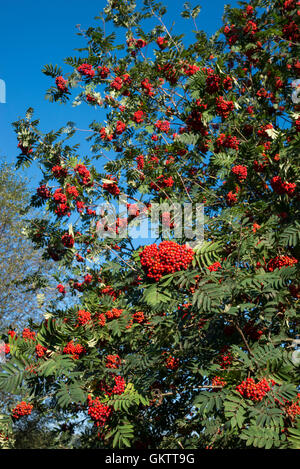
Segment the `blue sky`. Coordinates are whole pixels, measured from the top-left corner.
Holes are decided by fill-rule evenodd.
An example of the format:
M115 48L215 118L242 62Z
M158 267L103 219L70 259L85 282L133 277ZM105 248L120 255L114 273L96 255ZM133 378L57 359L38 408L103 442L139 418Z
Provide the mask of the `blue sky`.
M41 130L48 131L59 128L69 121L76 121L77 127L87 129L89 124L92 120L97 119L94 108L83 105L73 109L69 103L67 106L45 100L45 91L53 84L51 79L43 74L41 70L45 64L50 63L63 66L64 71L69 72L70 68L63 64L63 59L68 56L79 55L74 49L85 46L85 40L77 34L76 24L81 24L82 29L98 24L94 19L106 4L106 0L91 0L85 3L80 0L52 0L51 2L43 0L15 0L8 2L2 2L1 8L0 33L0 79L5 81L6 87L6 104L0 103L0 157L10 162L15 162L18 153L16 136L11 126L12 122L24 116L27 109L32 106L35 110L35 116L41 120ZM221 20L225 4L225 0L201 0L202 9L197 21L198 28L204 30L210 34L214 33L222 24ZM162 2L168 7L168 13L165 18L169 19L169 24L176 18L176 32L189 34L192 27L191 21L183 20L179 15L185 0L166 0ZM40 178L36 171L24 173L31 179L31 186L35 188ZM84 139L86 135L82 133L78 139L82 146L83 154L89 154L89 146ZM231 0L230 4L236 7L237 1ZM104 119L103 113L99 112L99 120ZM194 6L198 4L198 0L189 2ZM174 11L176 6L176 16Z

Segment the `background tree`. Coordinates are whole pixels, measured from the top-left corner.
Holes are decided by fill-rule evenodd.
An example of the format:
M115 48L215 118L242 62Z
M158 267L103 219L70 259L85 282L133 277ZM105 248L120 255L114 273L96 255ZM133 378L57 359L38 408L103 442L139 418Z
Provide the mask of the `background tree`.
M35 250L32 243L25 235L28 217L33 216L27 210L30 200L30 193L26 184L15 172L15 166L2 162L0 168L0 201L1 205L0 218L0 260L2 267L2 275L0 289L0 329L4 330L8 325L21 327L28 323L29 318L38 320L42 317L37 294L44 295L48 292L48 300L50 291L38 289L43 285L37 283L37 275L48 270L50 266L42 259L42 255Z
M28 231L35 245L66 270L61 277L60 293L73 301L61 308L53 303L43 323L7 339L10 359L0 375L0 389L22 395L5 420L8 425L40 408L58 412L82 430L82 447L217 448L299 448L300 430L299 362L293 350L299 329L299 163L299 105L292 99L293 81L299 72L297 48L299 42L298 7L296 0L254 0L236 9L226 8L223 27L211 39L197 29L196 19L200 9L185 3L182 15L192 22L196 39L185 46L182 36L170 31L165 7L153 0L146 0L137 8L134 0L109 0L101 16L106 28L101 26L82 31L88 43L80 58L69 57L64 62L73 69L67 76L60 67L48 65L43 70L54 82L47 94L51 101L66 102L105 108L107 121L90 123L91 156L83 157L73 139L77 130L72 122L57 131L42 134L31 110L14 125L21 149L18 164L30 165L35 158L42 167L42 178L31 205L45 208L52 218L39 217ZM205 242L189 248L186 237L171 232L165 241L158 231L156 243L138 247L134 239L119 236L123 228L136 222L138 216L152 211L154 203L204 203ZM103 211L95 211L101 201L115 201L118 196L127 198L126 214L120 214L113 225L108 222ZM170 212L162 214L162 224L173 230L177 222Z

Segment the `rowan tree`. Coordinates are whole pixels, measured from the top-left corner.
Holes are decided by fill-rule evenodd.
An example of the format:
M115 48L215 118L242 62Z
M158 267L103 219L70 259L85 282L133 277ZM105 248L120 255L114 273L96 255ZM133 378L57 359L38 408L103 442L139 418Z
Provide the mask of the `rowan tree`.
M66 266L66 275L60 279L59 294L69 296L73 304L64 308L52 307L42 324L9 339L9 359L0 376L0 388L18 394L23 390L23 401L12 412L12 419L23 418L39 405L65 413L81 433L81 447L184 448L300 448L299 357L293 347L297 344L299 292L299 106L295 81L299 73L299 3L295 0L254 0L234 8L225 7L224 26L211 38L198 29L196 21L200 8L184 4L182 16L191 22L193 40L173 32L165 6L153 0L145 0L137 6L133 0L109 0L100 17L100 25L80 32L88 42L78 57L66 58L67 70L47 64L43 71L53 83L46 96L53 101L104 109L107 118L90 123L91 155L83 156L75 142L77 130L72 122L57 131L41 132L32 112L14 124L22 152L17 164L22 165L37 160L43 169L43 178L32 201L33 207L45 206L52 219L41 218L29 232L34 243L59 265ZM150 214L155 204L204 204L204 242L191 245L186 236L175 236L178 221L172 212L163 212L160 222L172 231L166 240L159 231L156 240L140 247L130 235L123 237L123 230ZM127 215L119 214L113 224L107 221L103 201L115 203L119 197L127 201Z

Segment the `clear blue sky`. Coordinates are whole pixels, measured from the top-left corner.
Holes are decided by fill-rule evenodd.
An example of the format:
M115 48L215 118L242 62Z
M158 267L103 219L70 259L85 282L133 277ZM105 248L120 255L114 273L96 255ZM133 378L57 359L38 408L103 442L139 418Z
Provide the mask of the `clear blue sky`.
M41 120L41 128L46 131L59 128L69 121L74 121L79 128L87 128L92 119L97 119L94 108L84 105L72 109L70 103L66 106L44 100L45 92L53 83L51 79L41 72L42 67L48 63L61 65L66 73L71 69L63 64L64 57L78 55L73 49L85 46L85 40L77 34L76 25L81 24L83 29L98 23L93 19L106 4L106 0L91 0L87 2L80 0L14 0L1 3L0 38L0 79L4 80L6 85L6 104L0 104L0 157L4 157L8 162L15 162L18 153L16 136L11 127L12 122L25 115L26 110L30 107L35 108L35 116ZM202 9L197 21L198 27L211 34L222 25L221 20L225 3L229 3L233 6L237 6L237 1L226 2L225 0L190 0L193 6L200 4ZM178 16L185 0L163 0L168 8L168 20L177 16L175 31L188 34L191 28L191 22L183 19ZM79 140L82 144L83 154L88 154L89 145L84 141L83 133ZM32 178L32 184L36 185L40 176L35 172L28 174L28 170L26 175ZM103 115L99 112L99 120L104 119Z

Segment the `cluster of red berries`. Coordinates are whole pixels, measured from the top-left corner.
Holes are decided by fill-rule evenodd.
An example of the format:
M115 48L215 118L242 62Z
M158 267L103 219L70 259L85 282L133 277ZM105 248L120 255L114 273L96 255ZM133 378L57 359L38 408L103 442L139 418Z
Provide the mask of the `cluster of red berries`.
M37 344L35 348L35 351L38 358L40 358L44 356L47 351L47 348L41 345L42 344Z
M299 1L295 0L286 0L283 5L283 10L288 11L289 11L293 10L297 8L297 5L299 5Z
M125 380L123 377L119 376L115 376L114 378L115 384L111 391L112 394L119 395L123 394L125 390L126 384Z
M270 183L273 190L279 195L286 194L290 197L292 197L296 188L296 183L285 182L283 181L282 180L280 176L276 176L271 179Z
M101 295L108 295L112 297L113 301L116 299L119 294L119 292L114 290L112 286L108 285L106 285L101 291Z
M240 393L242 397L252 400L254 402L260 402L263 398L271 389L268 379L264 378L257 383L256 384L253 378L247 378L246 380L242 381L242 383L235 388Z
M159 64L157 65L158 71L162 73L163 77L171 84L174 85L177 83L178 79L178 72L176 66L175 66L171 63L166 63L162 64Z
M115 77L113 81L110 83L110 87L113 89L117 90L118 92L123 86L123 81L121 77Z
M148 77L141 82L141 86L145 94L149 96L153 96L154 94L153 89L153 85L150 83Z
M68 174L68 169L66 168L64 168L60 165L54 165L51 170L56 179L64 179Z
M87 102L94 104L95 104L97 100L96 99L94 96L88 93L87 92L86 97Z
M253 15L254 11L254 9L251 5L247 5L246 10L246 16L250 16Z
M218 91L220 87L221 79L219 76L220 75L215 74L213 69L205 69L206 73L207 73L206 82L206 87L205 91L209 94L212 94Z
M115 90L120 91L125 85L125 88L122 93L124 96L129 95L129 91L126 89L126 85L128 85L131 83L131 79L129 74L127 73L123 75L121 76L123 77L118 76L114 78L114 80L110 83L110 87Z
M204 136L206 136L208 132L206 127L205 126L202 121L202 113L201 111L197 109L193 109L190 114L186 117L185 121L187 126L186 131L188 132L192 131L199 132Z
M224 119L228 118L230 114L230 112L232 112L234 108L234 104L233 101L227 101L221 96L220 96L216 98L216 113Z
M144 121L145 117L145 115L143 111L141 110L139 110L135 112L133 116L133 120L137 123L142 123Z
M300 415L300 393L298 393L297 396L297 400L294 402L287 402L285 407L285 411L288 416L293 420L298 416Z
M37 192L38 196L45 200L51 197L51 193L49 189L43 184L37 188Z
M257 161L256 159L253 163L253 168L255 172L263 172L268 165L269 163L269 161L267 157L264 157L262 161Z
M53 195L53 198L55 202L59 203L63 203L67 202L67 198L65 194L62 192L62 188L57 188L59 189L56 189Z
M198 72L200 69L200 67L196 65L186 64L183 67L183 73L188 76L191 76Z
M126 41L129 48L135 47L134 48L140 49L146 46L147 44L148 43L144 40L140 38L136 39L132 37L131 37ZM132 55L135 56L135 54Z
M139 311L140 312L135 312L132 316L133 322L139 323L140 324L144 323L145 319L145 316L143 312Z
M74 359L79 359L81 355L82 355L87 352L86 351L84 347L80 344L79 343L75 345L73 341L70 341L63 349L63 353L65 354L72 355Z
M238 196L238 192L234 192L230 191L226 194L226 202L228 206L233 206L238 201L237 196Z
M29 328L24 328L22 332L22 336L25 341L28 340L35 340L35 332L30 330Z
M267 132L267 130L273 130L274 128L272 124L271 123L260 127L257 131L258 136L264 139L268 139L270 138Z
M84 63L79 66L78 67L77 69L80 74L90 78L93 78L95 75L95 69L94 71L91 64Z
M235 44L235 43L238 39L238 33L237 29L234 24L230 26L228 25L227 24L224 28L224 34L229 45L231 46Z
M106 178L108 180L112 182L107 182L103 183L102 188L107 192L113 195L118 195L120 194L120 190L117 184L117 179L111 175L107 175Z
M216 262L207 267L209 271L217 271L223 267L221 266L220 262Z
M170 356L165 359L165 365L167 369L173 370L173 371L178 369L179 365L179 359L178 359L174 357Z
M155 126L159 131L163 132L168 133L170 129L170 123L167 121L163 121L159 120L155 123Z
M125 379L122 377L118 375L119 376L112 376L112 378L114 382L113 386L109 386L106 382L101 382L100 384L102 393L103 391L107 396L116 395L120 395L124 393L126 385Z
M166 49L164 48L168 47L168 39L165 37L160 36L160 37L157 38L156 42L158 46L159 46L161 50Z
M142 170L144 168L145 160L144 155L138 155L136 158L137 165L137 169Z
M224 346L226 347L223 347L218 356L218 362L222 369L227 369L231 364L233 360L233 358L232 354L230 351L228 346Z
M70 208L67 204L67 199L66 195L62 192L62 188L57 188L59 189L56 189L53 195L53 199L57 206L55 210L56 215L60 217L65 216L65 215L70 216Z
M230 148L236 150L238 150L239 145L239 141L235 136L227 135L227 136L223 133L221 133L217 139L216 142L217 148L215 149L215 153L219 152L221 149L226 148Z
M102 79L108 78L106 77L108 76L110 72L109 68L108 68L105 66L99 66L98 69L98 73Z
M84 325L90 322L91 320L91 313L87 311L83 310L79 310L77 313L78 320L78 324L80 325Z
M85 203L82 201L77 201L76 204L77 211L80 213L82 213L85 207Z
M228 91L232 89L233 87L233 81L231 77L227 75L226 78L223 79L223 88Z
M106 318L105 314L101 313L99 313L97 318L98 320L98 324L99 326L104 327L106 323Z
M79 195L79 193L76 187L74 186L70 186L72 185L67 184L66 191L66 193L74 199L76 199Z
M145 321L145 317L143 312L135 312L130 319L128 324L126 327L126 329L130 329L134 323L143 324Z
M113 134L109 132L108 128L102 127L99 132L100 134L100 138L104 141L111 141L113 138Z
M126 129L126 124L122 121L118 120L116 123L115 132L116 135L121 135Z
M242 165L237 165L233 167L231 171L232 171L232 173L236 175L239 181L239 182L243 182L247 177L247 167Z
M91 209L87 207L86 208L86 213L87 215L91 215L95 216L96 215L96 211Z
M290 41L297 43L300 41L300 30L298 26L295 21L292 20L284 26L282 30L282 34L284 38Z
M80 176L82 184L88 186L92 185L91 184L91 176L90 172L86 167L85 165L81 164L77 164L74 169L76 173Z
M299 262L298 261L296 258L283 255L279 256L278 256L270 260L267 265L267 270L271 272L275 270L276 268L280 269L286 266L291 266Z
M123 309L113 308L112 309L107 311L105 314L107 319L116 319L120 317L123 312Z
M79 262L84 262L84 258L78 253L76 253L76 260Z
M59 204L58 204L55 210L55 214L59 217L63 217L66 216L70 217L71 213L70 211L70 207L66 204L63 203Z
M32 411L33 407L34 406L30 404L25 402L26 401L20 401L22 402L18 403L14 409L12 409L12 415L15 419L19 419L21 417L26 415L30 415Z
M185 245L180 245L172 241L164 241L158 246L154 244L146 246L140 254L140 260L143 268L147 276L148 277L157 281L164 275L182 270L186 270L193 259L194 255L193 250Z
M94 277L90 274L86 274L84 277L84 280L81 282L75 281L71 281L71 283L72 287L78 291L83 291L84 287L92 282L93 278ZM76 258L78 262L83 262L83 258L77 253Z
M61 93L66 93L68 91L68 87L66 86L67 82L62 76L57 76L55 80L56 85L58 89Z
M106 358L106 368L110 368L115 369L119 368L121 365L121 360L119 356L120 355L107 355Z
M96 397L94 400L89 394L88 399L88 413L92 419L95 423L96 426L104 426L110 415L112 411L111 407L101 403L99 397Z
M93 275L89 274L86 274L84 277L84 283L88 284L92 282L93 280Z
M74 238L71 234L67 233L66 233L61 237L62 243L63 245L68 248L72 248L74 246L74 242L75 242Z
M215 386L224 387L227 383L223 378L219 376L215 376L212 380L212 386Z
M256 34L257 30L257 24L254 22L250 20L249 20L243 29L243 31L245 34L249 34L249 32L252 36Z
M168 177L168 178L162 175L161 175L156 178L156 182L151 182L150 185L151 189L153 189L157 191L162 190L160 189L170 188L174 185L174 181L172 177L173 176Z

